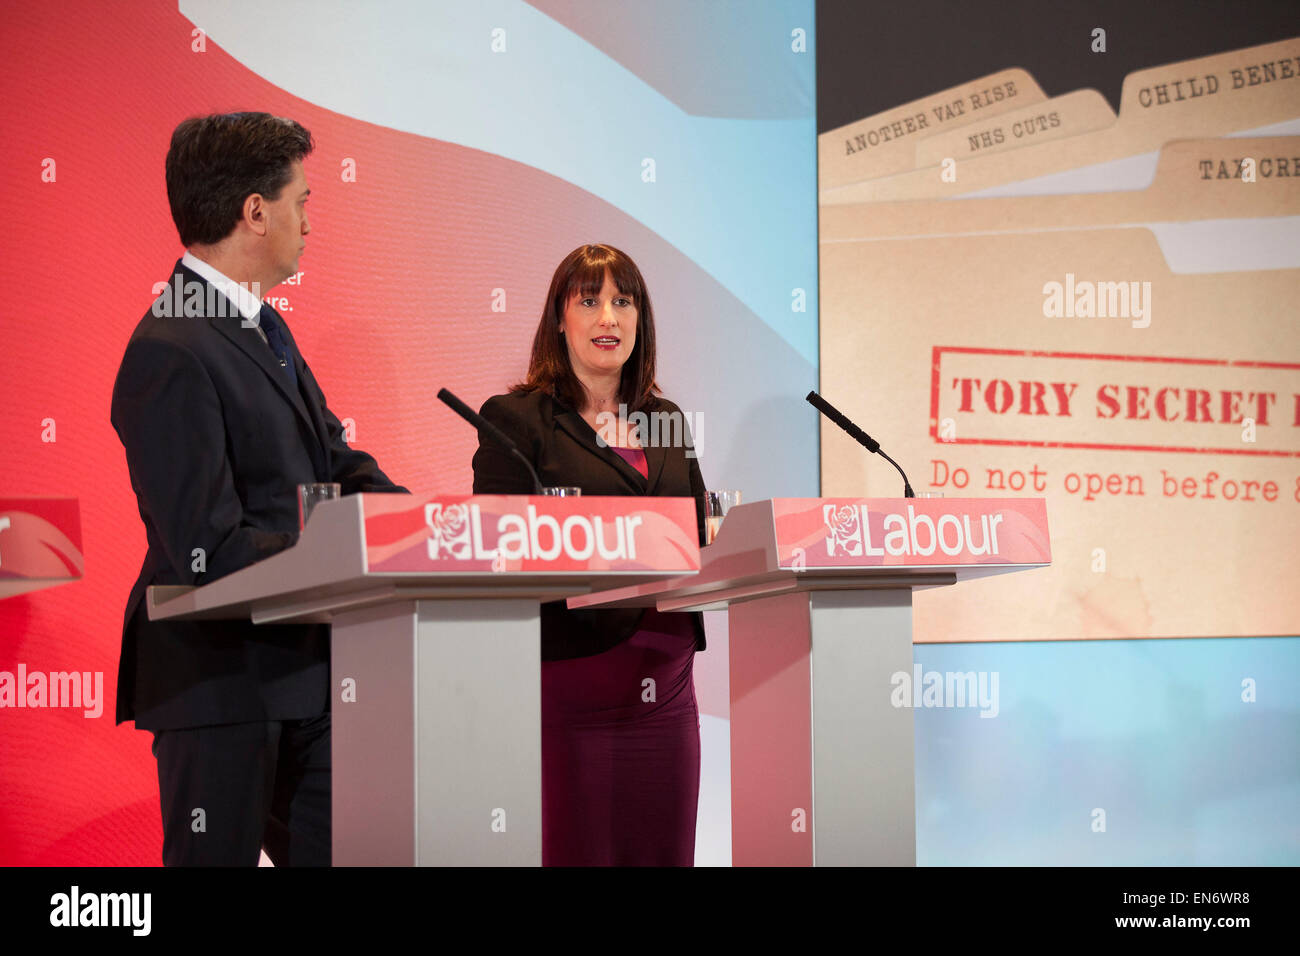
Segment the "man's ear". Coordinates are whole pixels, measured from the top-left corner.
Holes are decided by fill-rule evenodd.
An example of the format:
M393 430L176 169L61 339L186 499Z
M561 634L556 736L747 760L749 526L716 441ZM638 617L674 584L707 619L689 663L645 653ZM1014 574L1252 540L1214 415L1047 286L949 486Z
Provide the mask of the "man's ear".
M260 236L265 236L267 229L267 213L265 201L262 195L258 193L253 193L245 198L242 209L242 220L254 233Z

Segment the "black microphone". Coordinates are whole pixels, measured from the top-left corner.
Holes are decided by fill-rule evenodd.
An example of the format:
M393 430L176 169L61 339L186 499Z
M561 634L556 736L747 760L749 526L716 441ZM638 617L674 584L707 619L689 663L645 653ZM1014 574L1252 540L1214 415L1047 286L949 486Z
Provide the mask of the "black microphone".
M889 461L899 472L904 481L904 497L909 498L916 497L904 471L892 458L882 451L879 443L827 402L816 391L810 391L805 399L834 423L866 448L870 453L877 454Z
M508 450L524 464L532 478L535 494L541 495L543 487L533 466L512 441L501 430L474 411L446 389L442 388L436 396L470 424Z

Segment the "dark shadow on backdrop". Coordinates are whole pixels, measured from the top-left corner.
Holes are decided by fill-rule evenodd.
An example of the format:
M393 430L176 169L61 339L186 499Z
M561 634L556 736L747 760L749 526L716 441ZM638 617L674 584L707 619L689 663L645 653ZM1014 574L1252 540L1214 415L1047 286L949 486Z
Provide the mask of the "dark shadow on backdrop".
M816 28L818 132L824 132L1004 68L1026 68L1049 98L1083 88L1096 88L1118 113L1123 78L1135 70L1300 36L1300 4L1295 0L1085 0L1079 3L1034 0L816 0ZM1091 38L1094 27L1106 29L1107 53L1091 53ZM1296 83L1297 111L1300 115L1300 77Z

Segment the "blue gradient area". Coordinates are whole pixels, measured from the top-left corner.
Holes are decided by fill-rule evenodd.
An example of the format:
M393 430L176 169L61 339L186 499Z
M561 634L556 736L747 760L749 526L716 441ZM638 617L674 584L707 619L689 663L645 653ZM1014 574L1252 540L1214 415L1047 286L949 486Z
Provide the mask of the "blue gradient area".
M804 85L805 114L796 118L748 119L692 116L605 53L521 0L432 1L377 0L363 4L290 2L269 4L247 0L181 0L179 11L246 67L293 94L349 117L478 149L535 167L580 187L634 217L695 261L795 349L812 368L817 366L817 293L815 55L810 35L807 52L792 52L789 22L812 27L813 0L769 2L765 17L739 17L715 43L750 49L749 62L760 71L766 63ZM665 41L662 58L691 56L698 42L676 46ZM794 289L804 290L806 312L792 311ZM654 162L654 182L644 182L647 158Z
M983 719L976 708L921 708L916 711L917 860L925 865L1297 865L1300 856L1300 637L916 645L914 658L927 671L998 672L999 713ZM1095 808L1105 810L1105 832L1092 831ZM1256 702L1243 702L1243 681L1254 680Z

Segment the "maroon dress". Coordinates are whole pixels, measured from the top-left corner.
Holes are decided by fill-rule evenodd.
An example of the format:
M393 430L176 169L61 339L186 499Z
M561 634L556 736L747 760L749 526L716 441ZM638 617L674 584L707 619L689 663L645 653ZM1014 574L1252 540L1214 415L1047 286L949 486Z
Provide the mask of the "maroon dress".
M700 770L699 718L693 683L694 634L689 616L648 609L631 638L599 655L542 663L541 682L543 728L542 764L543 866L693 865ZM640 449L615 448L617 453L645 475L647 459Z

